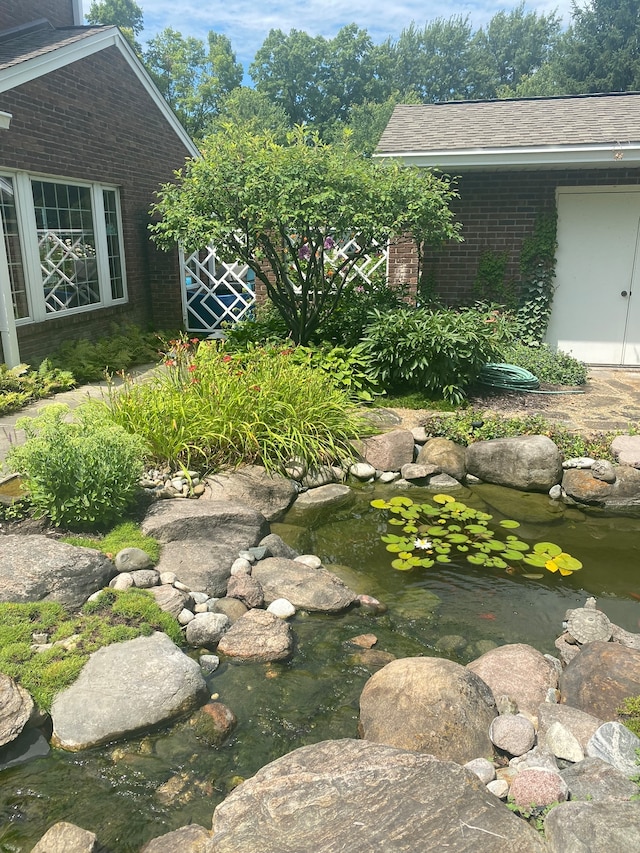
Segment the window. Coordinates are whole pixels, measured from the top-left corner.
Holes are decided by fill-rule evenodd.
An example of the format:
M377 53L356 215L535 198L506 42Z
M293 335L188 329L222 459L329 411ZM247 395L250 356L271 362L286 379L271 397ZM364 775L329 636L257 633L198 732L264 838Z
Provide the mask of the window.
M44 320L48 317L69 311L86 310L126 300L126 283L118 190L94 184L74 184L51 179L31 178L22 172L13 176L0 176L0 208L15 318L24 322Z
M16 319L22 319L29 316L29 308L22 256L16 209L14 201L14 190L11 178L0 176L0 223L3 232L14 315Z

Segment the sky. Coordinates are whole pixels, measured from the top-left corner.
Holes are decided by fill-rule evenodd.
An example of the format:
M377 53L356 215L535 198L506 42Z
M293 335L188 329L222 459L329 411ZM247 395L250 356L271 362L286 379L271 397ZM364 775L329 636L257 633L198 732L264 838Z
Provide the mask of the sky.
M412 22L421 27L426 23L440 17L447 19L454 15L468 16L473 28L477 29L486 23L499 11L509 11L519 5L519 0L466 0L459 5L442 0L358 0L306 0L302 3L292 0L258 1L252 0L136 0L144 15L144 30L139 38L142 44L169 26L184 36L193 36L205 40L210 29L229 37L237 59L247 68L271 29L280 29L287 34L292 29L302 30L310 34L333 38L344 25L354 23L367 30L374 43L380 43L390 36L396 38ZM556 9L565 26L570 22L571 0L532 0L526 4L526 10L548 13ZM85 15L91 4L91 0L82 0Z

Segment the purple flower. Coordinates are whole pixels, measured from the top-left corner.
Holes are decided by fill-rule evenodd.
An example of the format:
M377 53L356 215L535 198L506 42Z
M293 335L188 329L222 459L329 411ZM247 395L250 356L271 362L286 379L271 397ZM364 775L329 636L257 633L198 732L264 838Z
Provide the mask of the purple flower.
M325 250L331 249L335 246L335 242L333 238L331 236L327 236L324 240L324 244L323 245Z
M301 259L307 260L311 257L311 252L310 248L308 244L303 244L300 248L298 252L298 257Z

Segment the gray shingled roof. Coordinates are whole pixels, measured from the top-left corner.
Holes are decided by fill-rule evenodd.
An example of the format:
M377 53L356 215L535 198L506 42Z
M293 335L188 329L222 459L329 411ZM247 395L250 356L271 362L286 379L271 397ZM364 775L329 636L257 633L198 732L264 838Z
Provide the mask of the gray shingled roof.
M616 94L539 99L465 102L461 101L427 105L400 105L396 107L376 149L377 154L401 154L552 146L621 144L640 141L640 93Z
M68 45L85 39L105 29L104 27L74 27L55 29L50 26L42 26L37 28L20 30L18 27L14 32L0 32L0 71L64 47Z

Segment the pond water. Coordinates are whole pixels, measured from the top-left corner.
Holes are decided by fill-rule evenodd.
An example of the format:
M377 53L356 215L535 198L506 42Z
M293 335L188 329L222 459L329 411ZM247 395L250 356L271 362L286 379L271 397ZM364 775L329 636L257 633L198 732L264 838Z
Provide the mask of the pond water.
M284 664L223 664L209 679L209 689L236 713L239 723L231 739L218 749L203 745L186 722L128 742L75 754L53 751L48 757L0 772L0 852L28 852L52 823L65 819L93 831L111 853L133 853L151 838L193 821L209 828L213 810L239 780L250 776L265 764L295 748L329 738L357 737L358 699L365 681L381 664L350 642L351 637L372 632L379 639L373 651L382 650L397 656L440 655L439 640L455 635L455 650L444 655L465 664L493 644L525 642L551 654L567 608L581 606L591 594L613 622L630 631L640 632L640 512L607 517L602 511L563 507L544 497L484 485L462 493L460 500L494 515L520 520L519 537L528 541L554 541L583 562L585 568L565 578L547 573L538 581L462 563L404 573L390 568L391 557L378 537L387 530L384 513L369 506L370 499L398 494L390 487L364 486L349 508L308 517L293 513L271 528L301 552L316 553L357 592L371 594L386 604L388 612L377 616L362 607L337 615L299 613L292 622L297 644L291 661ZM410 496L419 502L428 499L429 493L414 489Z

